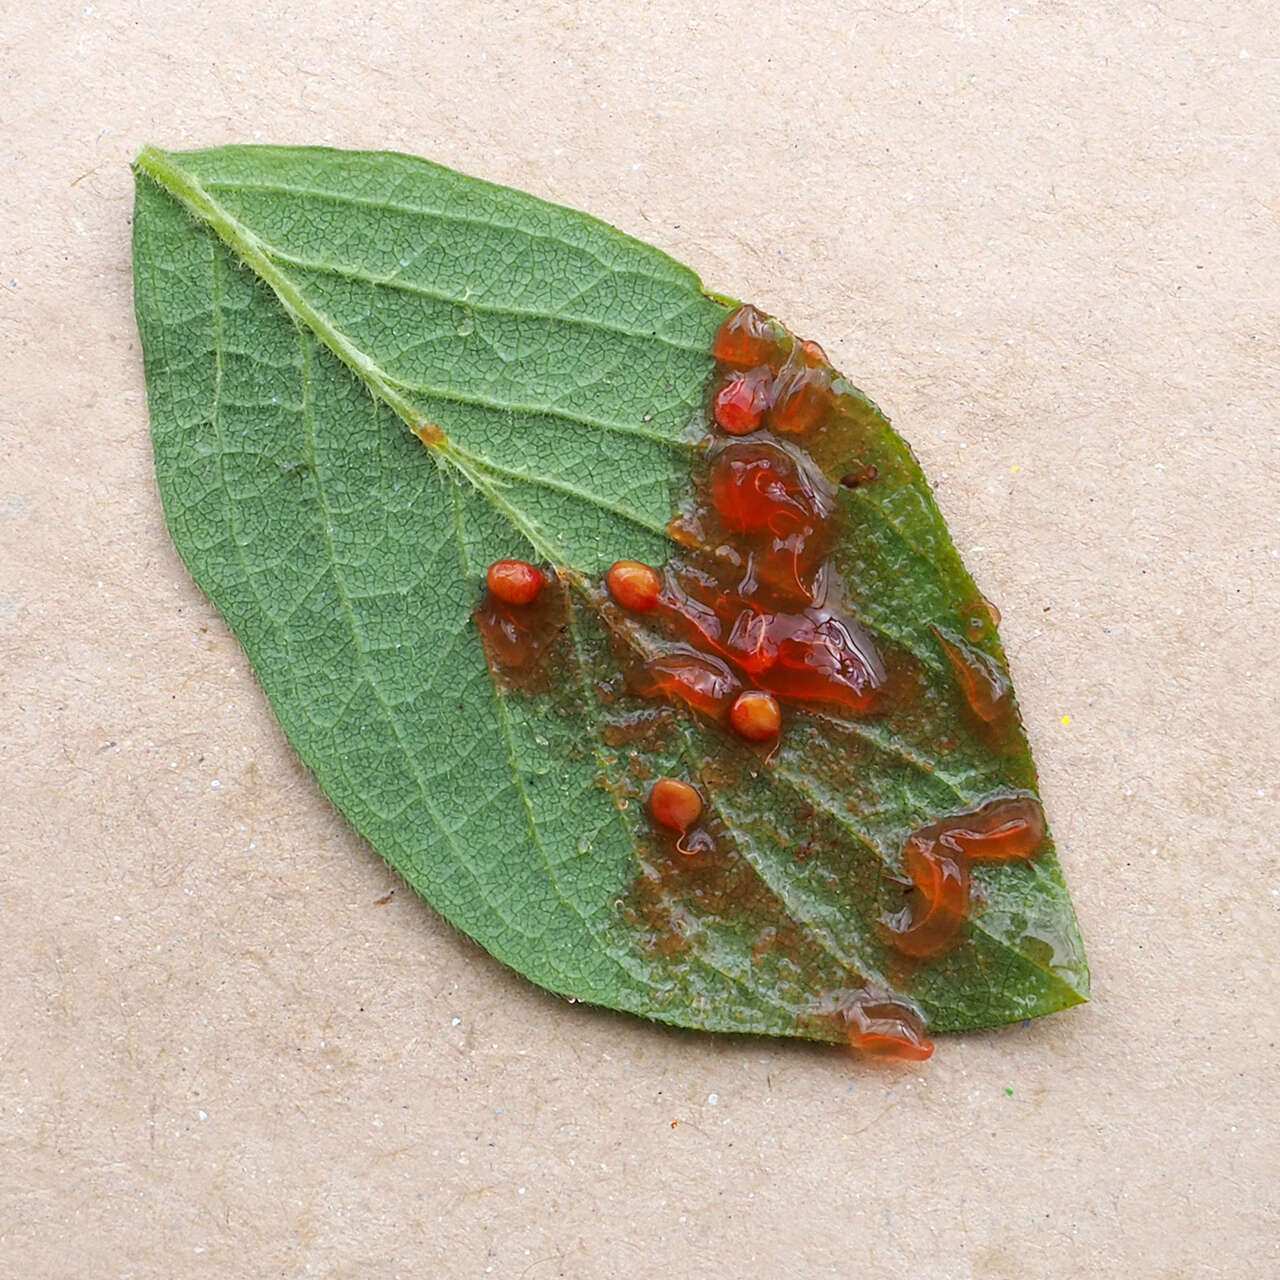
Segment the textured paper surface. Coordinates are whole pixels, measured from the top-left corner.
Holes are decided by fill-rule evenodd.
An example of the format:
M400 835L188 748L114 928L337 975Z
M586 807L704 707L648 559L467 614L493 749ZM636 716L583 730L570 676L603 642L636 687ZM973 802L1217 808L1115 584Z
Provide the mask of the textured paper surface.
M1271 5L1077 4L860 6L357 4L162 6L8 6L0 46L7 96L0 310L7 360L0 424L0 911L0 1276L718 1276L1137 1277L1262 1276L1280 1267L1276 1069L1277 877L1277 351L1280 71ZM129 264L130 159L146 140L171 148L251 140L400 148L585 209L669 250L714 288L756 301L815 339L886 409L920 456L979 584L995 602L1094 970L1094 1003L1024 1028L943 1040L931 1063L891 1070L818 1047L688 1035L554 1001L503 970L418 904L332 810L290 753L231 635L189 581L165 533L152 472Z

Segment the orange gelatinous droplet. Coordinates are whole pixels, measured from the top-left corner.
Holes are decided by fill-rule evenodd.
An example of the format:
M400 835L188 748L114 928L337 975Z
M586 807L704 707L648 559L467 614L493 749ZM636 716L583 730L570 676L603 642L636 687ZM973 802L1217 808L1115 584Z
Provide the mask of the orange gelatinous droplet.
M674 778L664 777L655 782L650 791L648 802L650 814L659 825L676 832L683 833L700 817L703 807L702 798L694 787L688 783Z
M713 655L682 647L659 656L646 663L642 673L633 680L634 691L642 696L662 697L670 701L681 701L702 714L719 720L741 689L741 684L727 664Z
M737 368L748 369L774 362L778 356L778 338L774 327L766 315L749 304L744 304L731 313L722 324L716 334L712 346L712 356L721 363Z
M762 441L731 444L717 452L710 469L711 498L719 518L729 532L752 535L769 534L780 539L810 533L830 520L835 512L834 499L826 482L779 445Z
M535 601L545 585L544 575L536 566L520 560L500 560L490 565L486 577L488 589L501 602L515 606L527 606Z
M823 609L813 608L798 614L742 613L726 641L726 649L761 688L784 700L835 704L857 713L868 710L885 681L885 672L874 647L855 622Z
M807 363L813 366L820 366L829 364L828 358L824 350L817 342L810 340L804 340L799 345L799 349Z
M954 635L934 625L933 631L943 649L960 690L972 712L984 723L999 727L1011 723L1014 713L1011 681L995 658Z
M773 388L773 406L767 422L775 431L789 435L803 434L818 428L828 420L834 405L830 375L825 367L815 367L803 359L802 353L796 352L787 362L779 373Z
M721 603L715 595L715 583L704 583L700 574L687 566L676 565L671 568L654 613L695 648L720 651L724 623L716 608Z
M1031 858L1047 834L1042 806L1029 795L993 800L973 814L957 820L945 833L943 838L958 847L971 862L1001 862Z
M734 435L747 435L759 429L765 414L772 405L772 375L766 367L744 372L733 373L713 398L713 415L716 422L725 432Z
M903 850L904 866L914 887L931 909L949 914L962 920L969 910L969 881L966 859L961 851L946 848L930 828L910 836Z
M923 1021L915 1011L899 1001L868 995L852 1002L845 1010L849 1041L853 1048L880 1056L912 1061L928 1060L934 1050L934 1044L926 1037Z
M606 574L606 586L619 605L633 612L649 612L657 606L661 594L662 582L660 574L652 567L637 561L623 560L615 563Z
M731 705L729 717L732 728L742 737L750 741L767 741L777 737L781 727L781 711L777 700L765 691L749 690L740 694Z
M882 920L884 940L904 954L919 959L935 956L948 948L958 937L971 912L970 867L976 863L1031 859L1047 833L1042 808L1034 796L999 797L968 813L954 816L920 829L909 837L903 849L903 863L912 884L907 906Z
M927 959L939 955L954 943L964 926L969 915L970 883L967 865L962 862L947 864L930 858L926 864L933 875L931 880L914 884L906 907L882 920L884 940L904 955L914 959ZM937 898L930 898L929 893L937 894Z

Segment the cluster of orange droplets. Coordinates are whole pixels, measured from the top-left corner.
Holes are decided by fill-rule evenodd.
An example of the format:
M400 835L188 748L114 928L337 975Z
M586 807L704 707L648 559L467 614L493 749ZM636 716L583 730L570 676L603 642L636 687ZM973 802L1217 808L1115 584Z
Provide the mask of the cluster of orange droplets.
M741 740L773 755L784 729L784 710L799 705L853 717L875 712L887 677L879 653L855 619L843 609L831 558L837 535L835 491L802 444L841 411L833 373L818 344L799 340L752 306L731 312L713 340L717 371L709 403L714 426L692 504L670 527L678 550L661 570L634 560L617 561L604 576L605 589L630 630L645 633L648 658L629 674L631 693L684 706ZM1033 857L1045 836L1043 814L1033 797L1001 797L972 812L924 826L909 837L903 849L905 905L881 921L882 940L915 961L935 957L954 943L972 911L972 867ZM506 560L491 564L477 620L492 665L509 679L534 669L556 639L558 614L547 602L549 577L524 561ZM866 986L836 1010L852 1046L870 1053L921 1061L934 1051L915 1009L887 993ZM967 706L978 722L1004 733L1015 715L1008 680L998 663L957 635L934 629ZM716 846L704 826L705 794L689 781L664 776L653 783L646 798L649 816L680 854L693 856ZM856 476L859 485L877 480L874 466Z
M826 425L837 408L832 371L818 345L796 339L754 307L742 305L727 317L712 343L718 371L711 393L712 433L693 505L670 528L680 549L662 570L633 561L619 561L607 572L604 583L612 600L649 629L658 651L631 680L633 693L683 705L742 739L772 752L784 727L784 707L802 704L860 716L870 710L885 676L871 639L840 607L830 559L835 543L837 504L832 486L802 446L802 438ZM684 832L662 806L650 800L650 814L661 827Z

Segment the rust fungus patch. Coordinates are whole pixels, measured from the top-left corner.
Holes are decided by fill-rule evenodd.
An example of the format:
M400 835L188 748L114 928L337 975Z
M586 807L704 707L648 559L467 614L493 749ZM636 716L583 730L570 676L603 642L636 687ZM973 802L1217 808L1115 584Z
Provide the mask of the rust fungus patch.
M445 433L437 424L426 421L421 421L410 425L410 430L421 442L425 447L434 448L444 443L446 439Z
M811 983L815 1001L800 1019L866 1053L919 1061L933 1053L922 1015L910 999L865 980L797 922L751 860L751 842L725 818L802 722L797 743L860 758L859 722L877 719L893 731L927 741L942 710L948 732L960 732L962 719L989 742L1007 742L1017 722L1010 683L999 662L977 646L992 636L999 616L979 597L961 618L967 637L932 627L961 697L933 687L927 667L909 651L873 639L849 606L834 558L844 520L888 474L903 482L903 461L876 450L866 402L835 374L818 344L800 341L756 308L740 307L723 323L712 349L718 363L708 400L709 433L696 452L689 496L668 530L675 549L661 568L624 558L592 582L512 560L493 564L476 618L493 674L504 689L545 690L568 645L567 585L580 592L603 626L605 671L590 680L607 715L602 733L603 763L620 774L613 789L623 811L634 805L638 871L618 911L639 932L642 947L673 960L719 929L741 930L751 937L749 964ZM1046 832L1037 800L1005 794L972 811L915 830L901 850L906 879L887 877L878 858L848 882L872 902L886 884L903 905L880 918L877 935L893 965L934 959L955 944L974 908L970 874L976 864L1032 859ZM832 841L834 828L803 823L773 835L800 868ZM689 720L708 732L697 740L674 730ZM955 740L940 730L938 751L955 750ZM839 883L829 867L821 869L827 889ZM914 761L926 776L935 766L923 756Z

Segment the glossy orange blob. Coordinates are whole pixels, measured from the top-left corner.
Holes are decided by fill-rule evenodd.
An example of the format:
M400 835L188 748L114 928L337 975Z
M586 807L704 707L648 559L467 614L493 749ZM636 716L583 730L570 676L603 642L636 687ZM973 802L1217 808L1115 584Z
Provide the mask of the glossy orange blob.
M903 849L903 862L912 887L905 907L882 921L884 939L905 955L919 959L935 956L953 944L971 913L971 865L1032 858L1047 834L1041 806L1032 796L1000 797L971 812L931 824L912 834Z
M717 424L726 432L733 435L747 435L759 429L765 414L772 405L772 376L767 367L733 374L713 398L713 416Z
M935 1047L925 1034L923 1022L911 1008L894 1000L868 997L852 1002L845 1011L850 1043L855 1049L881 1056L913 1061L927 1060L932 1054Z
M784 700L836 704L858 713L869 708L885 676L874 648L854 621L813 607L799 614L777 614L746 611L739 615L727 639L725 649L758 686Z
M944 651L958 686L970 709L983 723L999 727L1010 724L1014 716L1013 696L1011 682L995 658L963 640L934 626L933 631Z
M688 649L680 649L652 659L634 681L635 692L643 696L663 698L668 701L678 701L713 719L721 719L743 686L727 664L715 656Z
M651 789L648 801L649 811L655 822L672 831L683 833L700 817L703 807L701 796L693 786L681 780L665 777L657 781Z
M544 574L535 566L520 560L502 560L492 563L487 571L486 580L489 591L502 603L520 607L532 604L540 594L545 584Z
M813 366L823 366L829 363L828 358L824 350L817 342L810 340L804 340L799 345L799 349L806 362Z
M710 470L710 491L715 510L728 531L743 534L769 534L778 540L811 534L834 515L834 501L827 483L779 445L761 441L729 445L716 454Z
M765 691L749 690L740 694L731 705L729 716L732 727L742 737L750 741L767 741L778 737L781 726L781 709L775 697Z
M906 907L886 920L886 939L901 953L914 959L926 959L941 953L953 944L969 916L971 892L968 864L964 860L939 856L934 845L925 845L908 868L914 882Z
M954 844L973 862L992 863L1031 858L1046 836L1046 826L1041 805L1032 797L1018 796L992 801L972 815L954 821L942 838Z
M969 909L970 884L967 861L961 852L946 848L945 838L927 827L924 832L918 832L908 839L903 851L904 866L912 884L932 912L963 920Z
M806 362L800 352L796 354L784 365L774 385L774 403L767 422L775 431L789 435L800 435L814 430L824 424L830 416L834 405L830 376L825 367L815 367Z
M625 560L616 562L609 570L605 579L608 590L618 604L633 612L649 612L657 606L661 593L662 581L658 571L638 561Z
M713 340L712 353L715 359L723 364L742 369L747 369L769 364L778 358L778 337L767 316L747 303L731 313L721 325Z
M871 707L885 680L885 670L874 645L855 621L817 604L795 613L767 610L753 597L723 589L712 578L686 565L670 576L655 613L684 641L682 651L715 655L743 673L747 681L782 702L826 703L859 714Z

